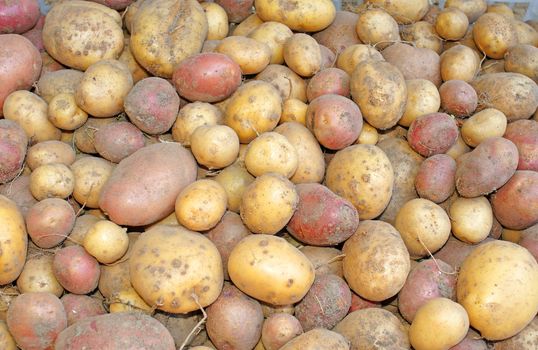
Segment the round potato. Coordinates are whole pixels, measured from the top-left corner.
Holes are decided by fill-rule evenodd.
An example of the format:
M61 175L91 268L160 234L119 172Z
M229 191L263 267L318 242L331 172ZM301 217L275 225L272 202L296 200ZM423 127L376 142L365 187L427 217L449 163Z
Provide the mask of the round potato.
M466 34L469 24L468 19L464 12L456 8L445 8L438 14L436 20L435 24L435 28L437 32L443 39L450 40L458 40L462 38Z
M517 44L517 37L510 21L511 20L500 14L494 13L487 13L479 17L473 27L473 38L478 48L489 57L496 59L502 59L509 48Z
M379 139L379 134L375 128L368 124L369 123L364 122L363 127L356 142L354 143L359 144L363 144L376 145Z
M256 177L269 172L277 173L289 178L293 177L298 165L298 155L293 145L288 141L286 137L276 132L267 132L262 134L250 142L245 155L245 165L248 171Z
M286 40L293 35L293 34L289 27L279 22L270 21L266 21L253 29L248 35L248 37L265 44L270 47L271 55L270 64L280 64L284 63L283 48Z
M311 0L307 2L296 2L288 0L277 2L266 0L254 0L257 15L265 22L270 21L281 22L294 31L311 32L316 32L324 29L332 23L336 14L336 8L332 1L328 0Z
M77 160L72 164L71 169L73 173L75 181L73 192L74 199L79 203L89 208L99 208L99 201L101 189L112 173L113 168L113 164L99 157L87 156Z
M305 77L310 77L317 73L321 68L321 53L319 45L314 38L306 34L298 33L293 35L285 41L283 48L283 55L286 65L299 75Z
M219 108L209 103L203 102L193 102L195 103L190 103L182 107L172 128L172 136L175 141L180 143L184 146L190 146L190 138L196 129L201 126L210 126L220 124L222 124L223 114Z
M204 2L200 4L204 10L205 14L207 18L208 26L208 30L206 40L219 40L224 38L227 36L229 28L228 23L228 16L225 10L219 4L210 2Z
M407 94L407 101L404 113L400 120L399 119L398 124L405 127L409 127L416 118L426 114L438 112L441 102L439 92L436 86L431 81L423 79L414 79L410 80L406 80Z
M35 169L41 165L53 163L61 163L70 166L75 160L75 151L67 144L63 142L55 140L47 141L40 142L29 148L26 157L26 163L31 170Z
M481 142L490 137L500 137L504 135L507 125L507 118L502 112L494 108L487 108L471 116L469 119L465 120L461 128L461 136L467 145L474 147L478 146Z
M307 85L305 81L296 73L286 66L278 64L271 64L254 78L257 80L261 80L272 84L278 91L283 101L292 98L298 99L303 102L307 102L307 97L306 93Z
M203 165L209 169L221 169L233 163L237 158L239 151L239 138L232 128L224 125L214 125L212 126L201 126L195 129L190 139L192 152L199 164Z
M381 50L389 46L394 42L400 41L400 38L398 24L390 14L381 8L372 8L361 13L357 22L356 27L357 34L363 43L373 45Z
M59 163L52 163L39 166L30 174L30 190L33 196L38 200L55 197L60 198L66 198L73 193L75 182L75 178L73 173L70 168L63 164Z
M17 287L21 293L36 292L48 292L57 296L57 297L61 297L64 292L64 288L59 283L54 274L52 264L54 257L51 255L36 255L38 256L31 257L27 260L21 273L17 281Z
M222 39L215 49L216 52L224 54L228 56L240 66L243 75L256 74L260 72L268 66L270 62L272 52L270 47L264 43L248 37L235 35Z
M29 209L25 218L28 233L33 242L40 248L51 248L56 246L63 242L70 233L74 226L76 214L71 204L65 200L57 198L46 198L35 204Z
M441 74L443 81L454 80L462 80L468 82L474 79L480 67L480 60L476 53L470 48L464 45L460 45L458 44L443 52L440 57L440 64Z
M504 57L504 65L505 71L519 73L527 76L538 83L538 48L532 45L520 44L508 49Z
M106 264L112 263L118 260L126 253L129 243L129 239L125 229L108 220L101 220L92 225L92 226L84 236L83 245L86 251L101 263Z
M475 22L480 16L486 12L487 8L487 4L486 0L447 0L445 3L445 8L449 8L451 7L456 8L464 12L467 16L469 20L469 24Z
M491 206L487 198L482 196L473 198L465 198L461 197L452 202L449 209L449 216L451 221L452 233L459 239L465 242L474 244L483 241L489 234L493 224L493 214Z
M48 111L48 120L55 126L63 130L75 130L84 124L88 118L88 114L83 110L77 106L74 95L69 93L62 93L57 95L49 102Z
M228 210L239 213L241 200L243 194L248 185L254 181L254 177L242 166L237 164L233 164L225 168L213 179L217 182L220 183L225 190L227 195L227 204Z
M414 43L417 48L427 48L439 54L441 54L443 46L443 42L439 36L435 28L434 24L429 23L425 21L421 21L405 26L400 29L400 33L402 40Z
M295 303L302 299L307 293L314 281L314 269L312 263L298 250L281 237L260 234L258 235L250 235L244 238L233 248L228 261L228 271L231 279L238 288L248 295L262 301L275 305L285 305Z

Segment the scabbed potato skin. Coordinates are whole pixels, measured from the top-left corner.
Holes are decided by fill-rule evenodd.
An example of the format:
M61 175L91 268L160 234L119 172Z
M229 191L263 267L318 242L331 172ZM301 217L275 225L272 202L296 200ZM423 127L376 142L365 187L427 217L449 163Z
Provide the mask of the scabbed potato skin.
M519 158L517 148L511 141L501 137L492 137L485 140L481 143L472 151L460 157L458 161L455 178L456 182L456 187L460 195L464 197L476 197L487 194L503 186L512 176L515 172L517 167Z
M415 179L415 184L416 190L420 197L433 201L435 203L441 203L450 197L455 189L456 160L445 154L438 154L425 159L421 164Z
M0 245L2 249L2 253L0 256L0 268L2 272L0 275L0 285L4 285L13 282L19 276L23 269L25 263L27 250L28 240L24 219L15 202L0 194L0 222L2 222L0 230Z
M0 183L5 183L14 179L21 169L23 165L26 153L28 142L28 138L23 128L15 121L4 119L0 119Z
M534 120L520 120L508 124L505 133L503 137L513 142L518 149L519 157L518 170L529 170L538 171L538 121Z
M319 350L323 349L340 350L350 350L350 346L349 341L344 338L341 334L322 328L316 328L300 335L290 341L280 348L280 350L295 350L299 349L304 350Z
M422 156L429 157L433 155L447 152L455 143L458 137L458 128L454 119L446 113L431 113L419 117L412 122L407 133L407 138L411 147Z
M78 322L67 328L58 335L54 345L56 350L75 350L87 347L94 349L141 349L164 350L175 350L174 341L168 330L158 321L150 316L140 313L115 313L96 316Z
M122 160L114 170L102 190L99 201L100 208L107 213L111 221L119 225L140 226L150 224L165 217L174 211L175 201L180 191L189 184L195 181L197 169L195 160L191 153L177 143L161 143L151 145L140 149L128 157Z

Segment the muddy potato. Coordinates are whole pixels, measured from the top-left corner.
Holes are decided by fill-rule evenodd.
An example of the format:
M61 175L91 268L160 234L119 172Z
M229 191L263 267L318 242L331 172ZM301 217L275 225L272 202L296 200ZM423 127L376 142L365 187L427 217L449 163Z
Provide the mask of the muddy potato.
M41 248L51 248L56 246L63 242L70 233L74 225L76 215L74 210L70 203L65 200L58 198L47 198L38 202L29 209L25 218L28 235L37 246Z
M275 173L283 175L287 178L291 178L294 174L298 165L298 154L293 145L288 141L286 137L276 132L266 132L257 137L249 143L245 156L245 165L248 171L256 177L266 173Z
M368 45L360 44L355 44L349 46L342 51L338 56L336 63L336 67L343 70L351 76L356 67L362 62L366 60L371 60L384 61L384 59L380 52L374 48Z
M199 164L203 165L209 169L218 169L223 168L233 163L237 158L239 151L239 139L234 130L227 126L223 125L215 125L213 126L202 126L195 129L190 139L192 152Z
M256 13L264 21L276 21L284 24L294 31L309 32L316 32L324 29L332 23L336 14L335 6L331 0L313 0L306 2L295 2L287 0L280 2L275 2L267 0L255 0Z
M239 65L243 74L257 74L267 67L270 63L272 51L268 45L264 43L248 37L235 35L222 39L220 43L216 46L215 52L221 53L228 56Z
M306 113L308 105L302 101L298 99L293 98L289 98L284 101L282 108L282 114L278 124L281 124L287 122L296 122L305 125L306 123Z
M472 23L477 20L480 16L486 12L487 8L487 4L486 0L447 0L445 3L445 8L453 7L459 9L464 12L467 16L470 23Z
M75 130L84 124L88 118L88 114L77 106L74 95L67 93L62 93L53 97L48 106L48 118L51 123L58 128L64 130Z
M237 164L233 164L220 171L219 174L213 179L217 182L225 189L227 196L227 204L228 210L239 213L240 208L241 198L245 190L254 180L254 178L244 167Z
M52 163L39 166L30 174L30 190L33 196L38 200L55 197L60 198L66 198L73 193L75 182L75 178L73 173L70 168L63 164L59 163Z
M48 103L55 96L62 93L69 93L74 94L79 83L83 76L83 72L73 69L61 69L61 70L50 72L41 76L36 85L36 93Z
M493 222L493 214L491 206L486 197L465 198L461 197L452 202L449 209L449 216L451 221L452 233L459 239L465 242L474 244L480 242L488 236L491 230Z
M91 154L95 154L98 152L95 148L95 133L101 128L107 125L114 123L118 121L118 119L114 117L110 118L97 118L89 117L86 122L86 123L74 131L72 141L75 145L78 150L84 153Z
M423 79L413 79L409 80L406 80L407 94L407 101L404 113L398 123L400 126L409 127L414 120L422 115L436 112L439 110L441 101L438 89L431 81Z
M443 48L443 41L439 36L435 28L434 24L429 23L425 21L421 21L405 26L400 29L400 33L402 40L414 43L417 48L427 48L440 54Z
M467 31L469 23L468 19L464 12L456 8L445 8L438 14L436 20L435 24L435 28L437 32L443 39L450 40L458 40L462 38Z
M248 35L248 37L268 45L271 51L271 55L270 64L280 64L284 63L284 55L283 57L284 44L287 39L293 35L292 31L285 25L281 23L272 21L267 22L267 21L254 28Z
M356 32L355 28L358 18L358 14L348 11L337 11L333 22L325 29L312 35L313 38L321 45L326 46L329 50L335 54L339 54L348 46L361 43Z
M465 120L461 128L461 136L467 145L474 147L478 146L481 142L490 137L500 137L504 135L507 125L507 120L505 115L499 110L492 108L487 108L473 115L469 119Z
M305 296L314 281L314 269L311 263L302 253L280 237L259 234L246 236L235 246L230 255L228 262L228 272L233 283L246 294L257 299L275 305L285 305L297 302Z
M440 57L440 64L441 74L443 81L454 80L462 80L468 82L474 79L480 67L480 59L472 49L464 45L459 45L459 44L452 47L442 53Z
M87 252L96 258L100 263L109 264L119 260L126 252L128 247L129 241L127 233L126 234L127 229L123 228L108 220L102 220L92 225L84 236L83 245Z
M369 0L365 3L376 5L383 8L393 16L399 24L405 24L412 23L418 21L424 17L428 11L428 1L424 0Z
M26 157L26 163L31 170L35 169L41 165L53 163L61 163L70 166L75 160L75 152L70 145L60 141L52 140L40 142L29 148Z
M263 324L262 331L261 340L265 349L266 350L278 350L285 344L296 337L303 333L303 330L298 320L292 315L280 313L272 315L265 320Z
M261 25L261 24L265 22L263 21L258 17L256 13L253 13L246 18L240 23L235 27L232 33L233 36L246 36L254 29Z
M357 34L363 43L373 45L381 50L387 47L394 42L400 41L400 38L398 24L390 14L381 8L372 8L374 9L369 9L361 13L357 22L356 27Z
M38 255L31 257L27 260L21 273L17 281L17 287L21 293L36 292L49 292L59 297L64 293L64 288L59 283L54 275L52 265L53 259L53 255L42 254L44 255Z
M327 274L333 274L343 278L342 258L344 257L341 251L333 247L303 246L300 250L312 263L314 267L316 276L319 276Z
M182 107L172 128L172 136L175 141L180 143L184 146L190 146L190 139L193 133L198 127L206 125L215 125L222 124L223 115L219 108L209 103L203 102L193 102Z
M113 168L113 164L99 157L87 156L77 160L72 164L71 169L73 173L75 181L73 192L74 199L79 203L89 208L99 208L99 200L101 189L112 173Z
M486 13L479 18L474 24L473 29L473 37L477 47L489 57L496 59L502 59L508 48L517 44L517 39L510 20L504 16L496 13Z
M298 99L303 102L307 101L306 91L307 87L305 80L292 70L286 66L278 64L271 64L254 78L257 80L261 80L272 84L278 91L283 101L290 98Z
M532 45L520 44L508 49L504 57L504 65L505 71L519 73L527 76L538 83L538 48Z
M200 4L204 10L205 14L207 18L208 26L208 30L206 40L219 40L224 38L227 36L229 28L228 21L228 16L225 10L219 4L210 2L204 2Z
M321 52L318 44L315 39L308 35L301 33L297 33L288 38L285 42L283 48L283 55L286 65L299 75L305 77L311 77L321 69Z

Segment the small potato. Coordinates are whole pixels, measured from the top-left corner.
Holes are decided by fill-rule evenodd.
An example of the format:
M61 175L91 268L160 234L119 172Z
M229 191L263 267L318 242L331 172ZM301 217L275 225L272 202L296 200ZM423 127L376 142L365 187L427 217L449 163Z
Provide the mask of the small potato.
M222 123L223 116L221 111L215 106L205 102L193 102L182 107L172 128L172 134L174 141L181 143L184 146L190 146L190 139L192 134L199 126L208 125L216 125Z
M101 263L106 264L112 263L120 259L126 252L128 247L129 241L127 233L126 234L127 229L123 228L108 220L102 220L97 222L89 229L84 237L83 245L87 252L94 257Z
M64 246L82 245L85 236L87 232L94 224L101 219L91 214L86 214L79 216L75 219L75 223L71 232L69 236L70 239L64 242Z
M478 146L481 142L490 137L500 137L504 135L507 125L507 120L505 114L494 108L487 108L473 115L469 119L465 120L461 128L461 136L467 145L474 147Z
M446 113L460 117L466 117L472 114L476 110L478 103L478 97L476 92L471 85L462 80L449 80L442 84L439 89L439 93L441 100L441 107Z
M180 193L175 203L175 211L179 223L189 229L195 231L202 231L211 229L218 223L226 211L227 201L227 197L225 189L217 182L212 180L203 179L194 182L184 188Z
M262 134L250 142L245 155L245 165L248 171L253 175L257 177L263 174L272 172L280 174L288 178L293 177L298 165L298 155L293 145L288 141L286 137L276 132L267 132Z
M25 264L20 276L17 280L17 287L21 294L31 292L47 292L55 295L59 298L64 292L64 288L59 283L54 275L52 264L54 259L52 255L37 255L28 259Z
M443 39L450 40L458 40L462 38L465 34L469 25L468 19L464 12L456 8L445 8L438 14L436 20L435 24L435 28L437 32Z
M510 72L519 73L527 76L532 79L538 84L538 48L531 45L520 44L508 49L504 57L505 65L504 64L505 71Z
M372 8L374 9L369 9L361 13L356 25L356 30L360 40L364 43L373 45L381 50L389 46L391 43L400 41L400 37L399 33L398 24L392 16L384 10L380 8Z
M76 215L71 205L65 200L58 198L46 198L32 206L29 210L25 219L28 233L33 242L40 248L51 248L63 242L70 233L74 225Z
M330 94L337 94L348 98L350 94L350 76L344 71L338 68L328 68L322 70L316 74L310 80L307 86L307 97L310 102L321 95Z
M384 61L384 59L380 52L374 48L368 45L360 44L354 44L356 45L351 45L344 49L338 56L336 63L336 67L345 71L349 75L351 76L356 67L362 62L366 60L371 60Z
M363 144L376 145L379 139L379 135L376 129L369 124L365 122L363 122L363 127L355 143L356 144Z
M145 139L143 133L135 125L125 121L121 121L109 124L104 126L95 132L94 139L95 148L100 156L112 162L117 163L135 152L139 149L145 146Z
M74 95L67 93L57 94L49 103L48 110L48 118L51 123L58 128L64 130L75 130L84 124L88 118L88 114L77 106Z
M459 9L464 12L467 16L470 23L475 22L480 16L486 12L487 8L487 4L486 0L447 0L445 3L445 8L453 7Z
M441 203L448 199L455 191L455 183L456 161L447 154L437 154L426 159L422 162L415 178L415 187L418 194L421 198L427 199L435 203Z
M86 252L84 248L80 246L72 246L62 248L55 253L53 264L53 269L54 275L63 288L72 293L79 294L87 294L91 292L97 287L99 279L100 273L99 263L96 259Z
M303 33L297 33L288 38L285 42L283 48L283 55L286 65L299 75L305 77L310 77L317 73L321 68L321 52L318 44L315 39L308 35Z
M452 233L459 239L465 242L473 244L479 243L487 237L491 230L493 222L493 214L491 206L486 197L465 198L461 197L452 202L449 209L449 216L451 221Z
M472 49L464 45L456 45L443 52L440 57L440 64L441 74L443 81L454 80L462 80L468 82L474 79L480 67L480 60L479 58Z
M515 32L512 27L511 21L504 16L496 13L486 13L479 18L474 24L473 29L473 37L477 47L489 57L496 59L502 59L508 48L509 48L517 44L517 38Z
M423 257L438 250L443 246L450 236L451 228L450 219L444 210L438 205L426 199L419 198L411 200L404 205L397 214L395 221L395 227L399 231L412 259L417 259Z
M464 308L459 304L447 298L434 298L419 308L409 330L409 337L411 345L417 350L440 350L447 349L457 344L464 339L469 329L469 318ZM436 333L436 330L443 328L443 333Z
M97 154L97 150L95 148L95 141L94 139L96 131L105 126L114 123L118 121L117 118L97 118L89 117L86 123L79 128L75 130L73 136L73 140L75 145L78 150L84 153L91 154Z
M271 55L270 64L280 64L284 63L284 57L283 53L284 49L284 44L287 39L293 35L291 29L282 23L271 21L266 21L249 32L248 37L268 45L271 51Z
M281 124L287 122L297 122L303 125L307 124L306 123L306 114L308 106L307 104L298 99L293 98L289 98L284 101L282 108L282 114L278 124Z
M456 141L456 143L445 153L454 159L455 160L461 155L462 155L471 151L471 148L466 144L461 136L461 132Z
M208 31L207 35L206 40L219 40L224 38L227 36L229 28L228 23L228 16L225 10L219 4L210 2L202 2L201 5L204 10L208 23Z
M60 163L69 166L75 161L75 152L71 146L63 142L54 140L40 142L29 148L26 157L26 163L29 168L33 170L42 165L53 163Z
M271 64L254 78L257 80L261 80L272 84L278 91L283 101L290 98L300 99L303 102L307 102L306 90L307 86L305 80L292 70L286 66L277 64Z
M431 81L423 79L412 79L410 80L406 80L407 92L407 101L404 113L398 123L400 125L408 128L416 118L426 114L438 112L441 101L438 89Z
M30 174L30 190L33 196L38 200L54 197L59 198L66 198L72 194L75 186L75 177L70 168L63 164L59 163L50 163L38 167Z
M423 19L423 20L403 27L400 31L401 38L406 41L411 42L418 48L427 48L441 55L442 50L443 42L439 36L435 28L435 25L427 22ZM437 8L432 6L431 8Z
M191 136L190 140L191 144L191 150L199 164L203 165L209 169L221 169L233 163L237 158L239 151L239 138L232 128L224 125L214 125L212 126L201 126L196 129Z
M99 203L100 193L105 183L112 174L113 164L101 158L91 156L87 156L79 159L72 164L71 168L74 176L75 182L73 190L73 198L79 203L89 208L99 208Z
M278 350L285 344L303 333L302 327L298 320L294 316L287 314L281 313L272 315L265 320L263 324L261 339L265 350Z
M233 36L246 36L253 30L261 25L261 24L265 22L263 21L258 17L256 13L252 13L254 14L251 14L238 24L234 29L232 33Z
M272 52L270 47L264 43L248 37L235 35L222 39L220 43L219 43L214 51L226 55L238 64L241 69L242 74L246 75L259 73L269 65Z
M242 166L236 164L232 164L221 171L214 179L217 182L225 189L227 196L227 204L228 210L239 213L240 208L241 198L246 188L254 181L254 177Z

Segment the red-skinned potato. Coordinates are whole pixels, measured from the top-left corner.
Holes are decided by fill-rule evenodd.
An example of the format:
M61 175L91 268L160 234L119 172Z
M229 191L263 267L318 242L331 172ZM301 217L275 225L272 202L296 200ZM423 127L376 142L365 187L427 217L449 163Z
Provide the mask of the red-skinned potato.
M421 164L415 179L415 184L416 190L420 197L430 200L436 203L440 203L446 200L455 191L455 186L456 160L445 154L437 154L424 160Z
M113 9L118 10L122 10L126 8L132 3L135 1L133 0L91 0L91 1L102 4Z
M328 68L320 71L313 76L308 83L306 92L308 100L312 101L319 96L327 94L337 94L348 98L350 94L350 77L346 72L338 68Z
M66 200L58 198L47 198L34 205L28 212L26 218L26 224L29 236L38 247L45 248L51 248L61 243L70 234L75 222L75 213L72 207Z
M0 34L10 34L8 33L19 34L24 33L31 29L37 22L40 16L39 4L37 0L26 0L16 1L2 0L0 3Z
M366 308L381 307L381 304L377 302L373 302L365 299L354 293L352 293L351 304L349 311L349 313Z
M29 187L30 183L30 175L21 175L10 182L0 186L0 195L4 196L15 202L16 205L24 218L26 216L28 211L37 201L32 195Z
M417 118L410 125L407 135L408 142L413 149L420 154L427 157L437 154L444 153L450 149L455 143L458 137L458 128L454 118L444 113L430 113Z
M28 144L28 138L23 128L16 122L11 120L1 119L0 122L0 183L5 183L14 179L20 172L23 166Z
M106 313L102 303L98 299L85 295L65 294L60 299L64 307L67 317L68 326L69 326L81 320Z
M121 121L107 125L106 125L95 132L94 137L94 144L96 149L100 156L114 163L118 163L123 159L127 157L143 147L145 144L145 139L143 133L134 125L128 122Z
M472 114L476 110L478 102L478 97L476 91L469 84L462 80L450 80L445 82L440 86L439 91L441 102L441 107L446 113L454 115L458 117L466 117Z
M518 120L507 125L506 130L503 137L513 142L518 149L519 157L518 170L529 170L538 171L538 120Z
M231 23L240 23L250 15L254 0L216 0L215 2L219 5L227 12L228 18Z
M345 241L355 232L359 222L359 216L354 206L347 200L335 194L325 186L315 183L308 184L299 184L295 187L299 195L299 203L298 207L287 226L288 232L298 240L311 245L335 245Z
M278 350L289 341L303 333L302 327L299 321L292 315L284 313L270 315L263 323L261 340L265 349L268 350Z
M100 272L98 261L86 252L82 247L77 245L63 248L56 252L53 263L53 271L59 283L69 292L77 294L86 294L94 290L97 286L99 280Z
M348 46L361 43L359 38L355 29L359 16L355 13L348 11L337 11L334 21L325 29L312 35L320 45L323 45L330 49L334 54L338 54L344 50Z
M521 232L521 239L519 242L519 244L527 249L538 261L538 224L536 224L526 229Z

